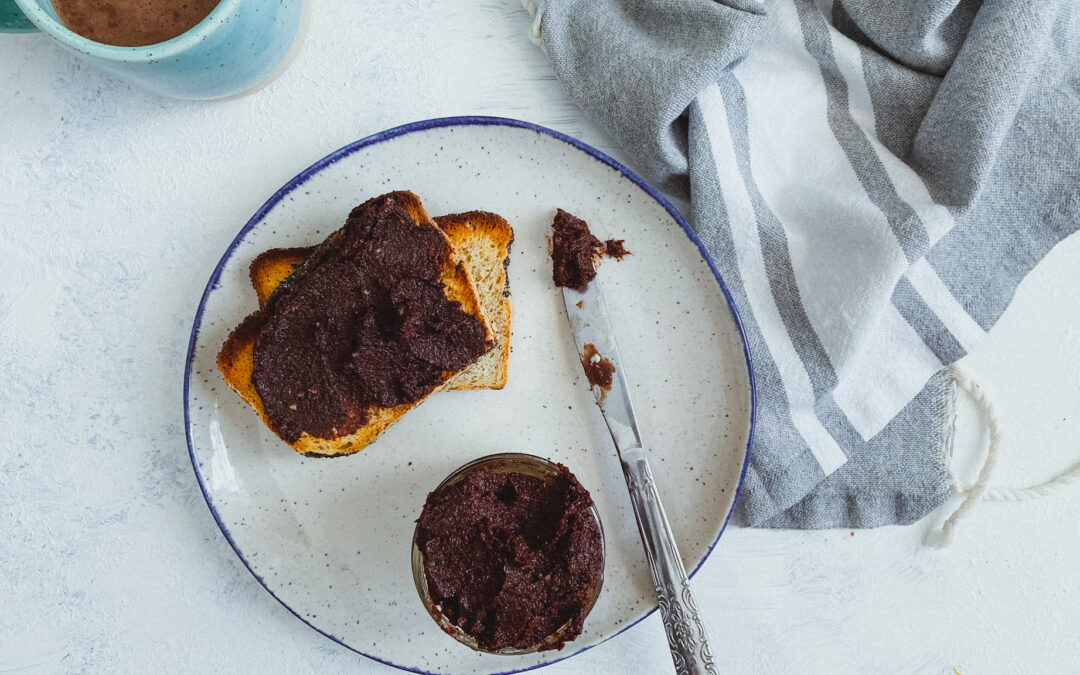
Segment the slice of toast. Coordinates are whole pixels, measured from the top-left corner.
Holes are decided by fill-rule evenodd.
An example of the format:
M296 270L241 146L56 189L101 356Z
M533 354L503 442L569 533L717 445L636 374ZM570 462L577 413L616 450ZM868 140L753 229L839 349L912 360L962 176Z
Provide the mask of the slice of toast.
M436 222L462 257L476 286L482 309L495 335L495 347L444 384L442 389L502 389L507 382L511 337L511 299L507 269L514 230L502 217L492 213L475 211L434 218ZM261 308L274 290L292 274L314 251L314 247L273 249L263 252L252 261L249 272Z
M374 441L381 433L409 410L418 405L460 371L443 371L440 384L416 401L391 407L368 406L363 424L347 433L330 438L320 438L303 431L295 442L286 442L298 452L310 456L336 456L355 453ZM263 318L260 309L246 318L227 338L218 356L218 366L226 381L259 415L273 431L274 426L252 381L255 343ZM494 335L481 309L475 286L462 257L448 240L450 256L440 273L439 282L446 297L461 306L462 310L478 319L484 326L488 347L494 343ZM372 200L390 200L403 207L418 226L432 227L441 232L425 211L418 197L414 193L402 191L385 194ZM331 247L343 231L339 230L329 236L325 242L316 248L316 254L325 247ZM279 292L287 292L288 284L279 284ZM296 274L305 273L302 266Z
M445 386L449 389L502 389L507 382L509 357L511 349L511 297L508 274L509 254L514 235L511 226L501 217L493 213L478 211L436 217L435 221L457 248L469 268L476 286L482 309L492 328L496 342L495 347L450 380Z

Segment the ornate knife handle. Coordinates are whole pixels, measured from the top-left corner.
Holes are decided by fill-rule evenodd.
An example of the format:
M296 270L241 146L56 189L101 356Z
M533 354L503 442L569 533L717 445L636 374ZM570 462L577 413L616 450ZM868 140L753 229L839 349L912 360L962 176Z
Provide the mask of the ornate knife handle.
M627 461L625 457L622 465L639 531L645 550L677 675L716 675L717 671L695 600L648 463L642 452L639 457Z

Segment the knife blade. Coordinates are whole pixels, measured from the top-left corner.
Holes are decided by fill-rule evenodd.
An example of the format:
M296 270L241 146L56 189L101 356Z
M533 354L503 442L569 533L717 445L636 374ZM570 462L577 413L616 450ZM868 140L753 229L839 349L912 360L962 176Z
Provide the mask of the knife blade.
M592 345L591 361L599 362L606 359L613 368L610 387L603 387L590 383L594 396L608 426L619 454L642 448L640 436L626 378L618 351L613 330L610 325L599 281L594 279L583 291L567 288L562 289L568 317L579 357L585 359L586 345ZM583 360L583 366L588 377L589 370Z
M717 674L709 644L683 564L650 468L629 391L629 385L606 308L599 279L593 279L583 291L563 287L563 297L577 352L615 446L626 482L639 532L644 547L676 672L680 674Z

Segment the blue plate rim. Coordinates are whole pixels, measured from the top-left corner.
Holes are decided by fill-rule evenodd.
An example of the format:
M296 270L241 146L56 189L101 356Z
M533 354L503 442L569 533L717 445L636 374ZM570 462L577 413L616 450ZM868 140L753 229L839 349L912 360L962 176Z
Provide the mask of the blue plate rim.
M537 124L511 118L471 115L434 118L413 122L381 131L344 146L322 158L292 178L263 204L234 237L214 269L203 291L194 319L189 340L183 383L184 426L189 455L200 489L215 521L232 548L245 567L272 597L298 619L325 637L350 650L375 661L398 669L423 675L436 675L427 671L402 665L365 653L311 623L275 594L260 575L252 568L221 518L209 493L195 453L190 424L190 384L197 340L208 296L217 286L224 267L246 235L284 198L318 172L363 148L415 132L453 126L504 126L525 129L554 138L574 147L613 169L639 187L663 207L695 245L721 288L740 338L747 368L750 393L750 420L746 450L732 504L716 537L689 575L691 579L709 557L726 529L738 500L748 469L756 422L756 391L754 371L749 346L738 310L721 274L700 239L679 211L660 192L631 170L605 153L571 136ZM641 617L596 643L549 661L519 669L503 671L494 675L510 675L547 666L580 654L619 635L653 614L654 608Z

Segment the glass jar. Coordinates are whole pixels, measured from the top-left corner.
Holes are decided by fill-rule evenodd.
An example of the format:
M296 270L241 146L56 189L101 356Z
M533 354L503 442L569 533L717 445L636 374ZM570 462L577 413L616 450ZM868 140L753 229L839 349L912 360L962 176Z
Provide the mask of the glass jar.
M445 617L429 592L424 566L424 557L418 543L419 525L414 531L412 546L412 572L418 594L427 611L444 632L474 650L501 655L519 655L532 653L559 642L573 621L567 621L554 632L537 643L524 649L510 647L496 651L486 650L480 647L476 639ZM548 482L553 481L559 472L558 464L537 456L520 453L500 453L479 458L468 463L454 471L435 488L436 492L461 481L473 472L483 469L491 469L499 473L517 473L536 477ZM605 561L604 534L598 511L594 503L589 510L595 519L600 537L601 559L601 572L595 583L589 588L586 601L585 616L590 612L598 597L603 584L603 565Z

